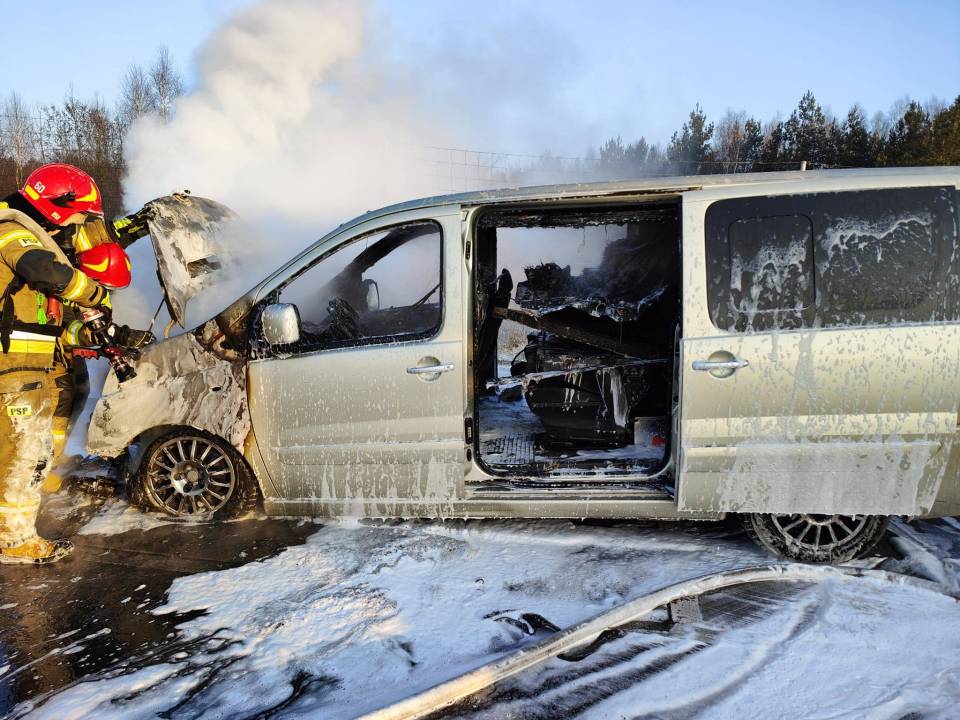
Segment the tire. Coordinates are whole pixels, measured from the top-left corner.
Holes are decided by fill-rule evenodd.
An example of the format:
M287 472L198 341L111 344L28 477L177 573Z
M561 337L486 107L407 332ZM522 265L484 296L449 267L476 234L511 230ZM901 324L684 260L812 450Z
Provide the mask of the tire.
M242 516L255 509L258 501L258 490L251 471L244 458L227 442L211 434L189 428L184 428L170 432L156 439L147 447L136 474L131 493L131 500L144 509L157 511L182 519L218 522Z
M778 556L802 562L819 563L842 563L864 555L871 551L883 537L888 525L888 518L884 516L859 515L853 516L806 514L750 514L741 518L747 533L756 543Z

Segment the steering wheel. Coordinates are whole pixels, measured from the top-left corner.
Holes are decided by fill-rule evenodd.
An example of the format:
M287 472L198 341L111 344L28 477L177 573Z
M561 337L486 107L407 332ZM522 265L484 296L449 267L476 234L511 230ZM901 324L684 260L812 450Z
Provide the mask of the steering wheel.
M355 340L365 336L365 330L360 320L359 313L345 300L341 297L333 297L328 304L327 310L331 317L329 328L329 332L337 339Z

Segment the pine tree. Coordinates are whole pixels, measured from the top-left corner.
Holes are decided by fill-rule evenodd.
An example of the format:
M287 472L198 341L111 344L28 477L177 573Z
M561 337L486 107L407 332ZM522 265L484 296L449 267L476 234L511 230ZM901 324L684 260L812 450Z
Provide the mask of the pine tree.
M929 115L919 102L911 101L902 115L894 125L888 137L885 160L887 165L904 166L930 164L930 160L932 133L931 121Z
M834 116L827 116L826 137L825 143L822 149L821 160L821 167L836 167L839 160L839 156L843 138L843 126Z
M662 172L665 161L665 154L663 149L657 144L651 144L649 148L645 165L645 169L648 174L653 174Z
M748 118L744 124L744 132L742 150L741 155L746 164L745 170L753 170L757 169L757 165L762 161L764 146L764 138L760 121L753 118Z
M643 174L650 152L650 147L645 138L641 136L639 140L629 145L625 148L625 158L628 163L636 174Z
M846 167L872 167L876 162L875 149L875 142L868 129L865 112L859 104L855 104L850 109L844 122L840 139L838 158L839 165Z
M933 121L931 134L929 159L931 164L942 165L960 165L960 96L958 96L951 106L938 113Z
M784 152L784 123L778 120L769 124L764 138L761 156L762 170L776 170L786 159Z
M616 138L612 138L602 145L600 149L600 163L607 165L611 165L622 164L625 152L621 137L617 136Z
M782 154L785 159L800 162L805 160L815 167L832 164L835 155L831 146L831 133L828 119L812 93L809 89L801 99L798 105L784 125L783 130L783 150Z
M688 119L679 133L674 132L667 150L667 159L677 164L681 173L686 174L699 174L710 171L709 165L713 160L713 153L711 144L714 128L713 123L707 123L706 116L698 102Z
M623 179L630 176L628 169L625 162L625 149L621 137L619 136L609 139L600 147L598 168L605 179Z

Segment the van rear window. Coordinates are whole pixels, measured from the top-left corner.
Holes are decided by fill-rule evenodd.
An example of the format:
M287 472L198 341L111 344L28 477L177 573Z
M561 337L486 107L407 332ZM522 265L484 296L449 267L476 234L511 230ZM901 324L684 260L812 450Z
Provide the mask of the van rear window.
M921 322L959 319L957 191L952 188L895 188L891 189L732 199L711 204L706 213L706 251L708 270L708 301L711 320L720 329L740 331L903 322Z

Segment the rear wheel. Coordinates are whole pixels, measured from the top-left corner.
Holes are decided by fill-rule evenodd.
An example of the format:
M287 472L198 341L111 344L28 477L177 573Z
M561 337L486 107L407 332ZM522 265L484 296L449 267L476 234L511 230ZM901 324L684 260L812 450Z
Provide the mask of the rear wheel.
M147 448L140 466L132 495L135 502L143 507L181 518L218 521L237 517L254 509L257 501L257 489L251 473L244 459L234 448L221 439L209 434L190 429L173 431L157 439Z
M820 514L751 514L743 518L743 523L748 533L757 543L779 556L804 562L835 563L844 562L868 553L883 538L889 520L882 516L858 515L851 516Z

